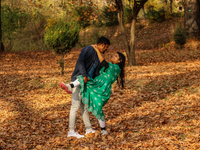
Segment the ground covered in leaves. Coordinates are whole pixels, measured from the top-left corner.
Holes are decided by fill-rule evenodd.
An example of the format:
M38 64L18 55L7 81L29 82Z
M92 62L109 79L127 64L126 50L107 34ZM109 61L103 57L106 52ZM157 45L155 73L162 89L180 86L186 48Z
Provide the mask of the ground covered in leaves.
M77 59L80 53L81 48L73 49L65 58L65 75L61 77L60 72L59 61L60 57L55 55L50 51L12 52L1 54L0 69L0 145L1 149L48 149L108 149L200 149L200 143L200 80L199 76L200 72L200 45L199 41L189 41L182 50L176 48L173 42L168 43L163 47L157 50L140 50L136 51L137 66L126 66L125 70L126 74L126 88L122 90L115 85L113 87L113 92L108 102L104 108L108 133L106 136L101 136L97 119L90 113L90 117L93 129L98 131L94 134L90 134L81 139L67 138L69 118L69 114L71 103L71 96L67 94L58 86L61 81L69 82ZM79 111L77 117L75 130L81 134L85 134L84 124ZM114 44L105 55L106 61L117 51L125 52Z

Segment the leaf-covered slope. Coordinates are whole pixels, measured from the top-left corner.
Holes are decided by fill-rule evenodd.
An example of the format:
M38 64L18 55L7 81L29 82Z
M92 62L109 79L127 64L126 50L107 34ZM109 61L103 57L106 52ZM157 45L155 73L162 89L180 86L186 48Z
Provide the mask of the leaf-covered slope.
M199 98L200 86L199 88L200 81L199 77L200 69L200 50L198 41L189 41L183 50L177 50L172 42L168 44L168 47L157 50L145 51L141 50L136 52L136 58L138 66L126 67L126 88L122 90L115 85L113 87L113 92L110 99L104 108L107 129L109 134L105 136L101 136L97 119L91 113L90 116L93 129L98 131L94 134L90 134L83 139L67 138L69 118L69 114L71 103L71 96L69 95L58 86L61 81L69 82L73 70L81 49L73 49L65 59L66 64L65 76L60 76L59 63L59 57L51 53L51 51L42 51L5 53L1 55L0 86L0 147L3 149L199 149L199 119L200 102ZM85 133L84 125L79 111L77 117L75 130L81 134ZM110 46L110 50L105 55L107 60L117 51L125 51L116 46Z

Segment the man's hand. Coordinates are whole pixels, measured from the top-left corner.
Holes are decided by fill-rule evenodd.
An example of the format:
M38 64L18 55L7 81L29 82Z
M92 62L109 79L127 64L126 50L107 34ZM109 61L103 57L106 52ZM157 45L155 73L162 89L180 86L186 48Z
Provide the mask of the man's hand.
M88 83L86 82L90 80L89 79L88 77L83 77L84 81L84 83Z

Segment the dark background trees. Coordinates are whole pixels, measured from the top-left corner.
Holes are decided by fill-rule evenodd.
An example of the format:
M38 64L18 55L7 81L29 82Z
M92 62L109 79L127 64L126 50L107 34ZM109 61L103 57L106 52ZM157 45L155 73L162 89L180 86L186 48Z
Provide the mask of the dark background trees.
M200 39L200 1L198 0L184 0L184 25L186 29L187 34L189 38L196 38Z

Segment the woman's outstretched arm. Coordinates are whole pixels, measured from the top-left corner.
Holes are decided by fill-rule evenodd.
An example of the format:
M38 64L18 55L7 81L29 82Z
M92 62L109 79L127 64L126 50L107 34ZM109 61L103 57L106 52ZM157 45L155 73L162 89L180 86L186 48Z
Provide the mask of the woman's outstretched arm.
M100 63L104 60L104 58L101 53L98 49L96 45L92 45L95 50L96 50Z

